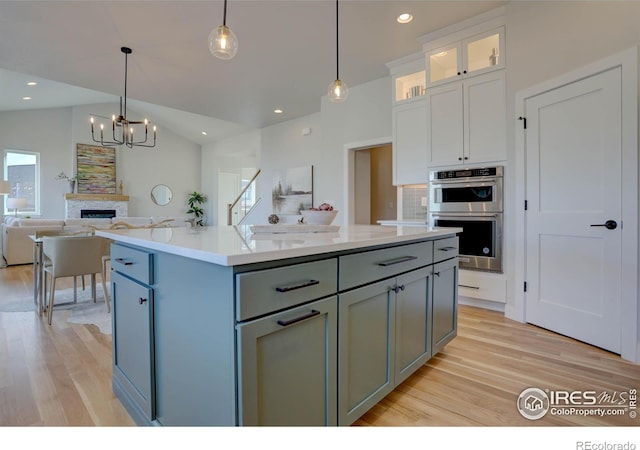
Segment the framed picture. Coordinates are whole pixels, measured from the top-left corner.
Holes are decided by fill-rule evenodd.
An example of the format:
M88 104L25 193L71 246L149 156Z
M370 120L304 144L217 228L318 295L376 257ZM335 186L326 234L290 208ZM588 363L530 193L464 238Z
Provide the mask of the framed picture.
M77 144L77 163L76 170L78 177L78 194L116 194L116 180L115 147L103 147L84 144Z
M308 166L285 169L276 173L273 180L272 197L273 213L278 214L300 214L300 210L309 209L313 206L313 166Z

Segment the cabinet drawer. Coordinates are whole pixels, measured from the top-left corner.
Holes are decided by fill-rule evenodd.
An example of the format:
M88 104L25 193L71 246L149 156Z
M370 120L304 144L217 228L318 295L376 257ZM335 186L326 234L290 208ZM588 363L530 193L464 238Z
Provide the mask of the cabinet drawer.
M458 256L459 250L459 240L457 236L448 238L434 241L434 251L433 262L435 263L449 259Z
M339 287L340 291L369 283L431 264L433 259L433 242L429 241L355 254L339 257L340 271Z
M334 258L326 260L251 272L236 275L236 317L238 321L242 321L309 301L337 293L337 260Z
M112 244L111 249L111 269L145 284L150 285L154 283L153 278L153 254L142 250L136 249L118 244Z
M460 270L459 275L458 288L458 294L461 296L503 303L506 303L506 280L504 275L500 275L488 273Z

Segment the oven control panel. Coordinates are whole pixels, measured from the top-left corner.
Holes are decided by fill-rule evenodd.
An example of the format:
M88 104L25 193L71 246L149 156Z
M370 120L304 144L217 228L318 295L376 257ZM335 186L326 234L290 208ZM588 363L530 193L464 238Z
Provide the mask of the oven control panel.
M470 178L494 176L502 176L502 169L501 165L496 167L491 167L467 169L463 169L444 171L439 171L431 173L431 179L434 180L455 179L462 178Z

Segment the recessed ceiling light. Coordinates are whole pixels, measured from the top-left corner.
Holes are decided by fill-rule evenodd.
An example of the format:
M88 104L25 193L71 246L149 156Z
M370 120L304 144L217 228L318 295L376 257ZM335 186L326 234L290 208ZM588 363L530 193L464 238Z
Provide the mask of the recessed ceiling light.
M201 134L205 136L207 135L207 132L206 131L202 131Z
M23 99L21 100L30 100L33 98L29 96L25 96L21 98Z
M282 114L283 112L284 111L280 109L276 109L275 108L274 113L278 114Z
M402 13L404 14L400 14L397 18L397 21L402 24L404 24L408 23L412 21L413 17L411 14L407 13Z
M38 83L34 81L31 81L26 83L28 84L26 85L31 86L36 86Z

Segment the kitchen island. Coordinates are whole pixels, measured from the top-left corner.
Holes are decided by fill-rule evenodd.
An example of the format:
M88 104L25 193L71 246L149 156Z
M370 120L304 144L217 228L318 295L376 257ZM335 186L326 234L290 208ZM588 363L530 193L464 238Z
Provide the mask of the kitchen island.
M96 231L99 235L113 240L111 255L111 277L113 312L113 390L138 424L172 426L349 425L405 380L456 335L458 228L401 227L350 225L328 233L251 233L249 227L161 228Z

